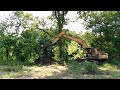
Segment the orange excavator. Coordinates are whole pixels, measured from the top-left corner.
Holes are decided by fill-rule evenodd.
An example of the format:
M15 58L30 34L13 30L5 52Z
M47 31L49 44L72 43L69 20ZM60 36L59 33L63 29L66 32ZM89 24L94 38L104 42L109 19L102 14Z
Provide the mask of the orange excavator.
M99 51L95 48L88 47L88 46L85 40L82 39L78 37L72 36L74 35L66 34L63 30L62 32L55 36L49 45L44 45L44 48L46 48L53 45L59 41L62 37L72 40L76 42L83 47L83 56L76 60L91 60L104 61L108 59L108 53L107 53L103 51Z

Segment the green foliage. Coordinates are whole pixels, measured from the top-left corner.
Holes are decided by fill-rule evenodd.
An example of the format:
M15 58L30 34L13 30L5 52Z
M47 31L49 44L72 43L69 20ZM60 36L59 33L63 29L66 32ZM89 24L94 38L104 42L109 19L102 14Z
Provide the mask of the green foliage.
M67 22L65 21L67 21L65 17L67 15L68 11L54 11L53 10L51 19L54 20L55 20L56 24L57 22L58 27L63 27L63 24L64 26Z
M106 68L112 70L117 69L117 67L118 66L114 65L108 63L106 63L101 66L104 68Z
M81 38L84 39L89 47L94 47L92 45L94 41L95 39L96 41L96 36L91 34L91 33L87 31L87 33L86 31L84 35L81 35Z
M13 66L19 66L23 64L21 61L13 60L0 60L0 65L4 65Z
M44 32L43 32L36 28L39 23L38 24L38 19L34 18L31 14L23 13L25 12L15 11L17 12L13 12L11 16L5 21L1 21L0 31L0 56L1 62L5 63L4 62L4 61L9 64L13 64L11 63L10 62L20 62L19 61L23 63L24 64L28 65L30 64L34 64L34 60L37 58L41 57L42 52L42 48L41 45L49 39L44 37L49 37L45 35ZM22 33L19 33L19 29L21 28L22 30L23 28ZM41 41L42 39L42 42L38 42L40 38ZM13 32L9 31L12 30ZM9 59L11 61L9 62ZM14 32L15 29L15 34ZM7 61L8 59L8 62L5 61ZM48 39L46 40L44 39Z
M9 72L17 72L22 71L22 65L20 66L6 66L8 67L4 66L0 67L1 72L2 71Z
M58 26L56 27L58 28L49 28L45 26L46 24L45 20L44 19L40 19L37 17L33 17L33 15L20 11L14 11L16 12L12 12L10 16L4 21L1 21L0 28L1 32L0 33L0 54L0 59L5 61L9 60L12 62L17 62L17 61L21 62L25 65L33 65L35 60L37 59L41 59L44 53L43 46L45 44L50 44L50 42L55 35L62 31L63 26L64 25L66 24L66 19L65 17L67 13L67 11L54 11L53 19L59 22L56 22ZM64 64L65 63L69 60L68 55L71 51L72 50L68 50L68 47L71 42L71 40L68 40L64 38L61 38L61 40L53 46L50 46L47 50L48 55L52 54L51 50L53 49L54 53L53 54L54 59L59 62ZM63 29L63 31L65 31L72 34L77 35L76 33L65 29ZM73 56L75 58L79 57L80 54L81 56L81 52L77 51L77 55ZM41 26L45 29L43 30L38 27ZM23 30L20 32L21 28ZM61 56L60 58L60 54L61 52ZM77 48L76 45L75 47ZM61 41L61 45L60 43ZM73 51L75 51L74 49ZM11 32L12 31L14 32Z
M120 12L118 11L83 11L79 12L79 18L81 18L85 20L85 24L88 31L84 35L76 34L75 32L64 29L63 28L64 25L67 24L65 15L66 16L68 12L69 11L53 11L52 16L53 21L55 21L54 24L56 23L57 28L48 28L45 20L44 19L40 19L37 17L33 17L33 15L31 14L26 13L22 11L14 11L6 20L2 21L0 21L0 57L1 63L5 64L9 64L13 65L13 61L16 65L19 62L25 65L34 65L34 61L37 59L41 59L44 53L43 46L45 44L50 44L50 43L54 37L56 35L62 31L64 31L68 34L72 34L74 36L80 37L86 41L89 47L97 47L98 50L107 52L109 55L109 63L111 63L115 64L119 66L120 55L120 51L119 47L120 45L120 18ZM69 61L67 60L73 60L77 58L82 56L82 47L75 42L67 39L66 38L62 38L54 45L49 47L47 51L48 54L53 56L55 60L63 64L67 64L65 63ZM97 68L96 71L92 68L96 68L96 65L88 63L89 62L84 62L80 64L82 68L83 67L84 67L83 72L87 73L92 72L97 72ZM39 26L41 26L45 29L39 29ZM91 31L93 32L89 32L89 29L93 30ZM81 68L80 71L82 71ZM19 31L22 30L21 32Z
M95 62L91 62L87 61L81 62L71 61L68 65L68 66L71 70L75 70L73 71L77 73L90 74L99 74L100 72L98 68L98 66Z
M81 48L78 48L79 44L73 41L71 41L71 43L68 45L68 50L67 51L68 51L68 55L69 55L71 61L72 59L77 59L77 58L82 56L82 51ZM71 56L71 57L70 56Z
M120 36L120 25L119 20L120 22L120 12L118 11L88 11L84 12L86 11L81 12L83 11L79 12L79 16L81 16L78 18L81 18L85 20L85 24L87 29L89 30L90 29L92 30L91 34L95 36L95 37L92 41L91 43L90 41L91 46L95 46L100 50L106 51L109 55L110 60L119 60L120 58L120 48L119 50L120 39L119 34ZM85 37L86 39L86 36Z
M51 20L52 18L56 24L58 32L57 30L57 34L58 33L62 32L64 30L62 30L64 25L66 24L66 20L65 16L67 15L68 11L53 11L52 14ZM64 60L64 56L65 58L64 54L66 55L66 54L65 50L62 48L66 46L64 44L63 46L63 41L60 39L58 43L59 48L58 52L59 50L59 60L60 58L63 62ZM65 52L65 53L64 53L64 52Z
M82 73L87 74L98 74L99 72L97 64L94 62L82 62L81 64L82 68L81 69Z

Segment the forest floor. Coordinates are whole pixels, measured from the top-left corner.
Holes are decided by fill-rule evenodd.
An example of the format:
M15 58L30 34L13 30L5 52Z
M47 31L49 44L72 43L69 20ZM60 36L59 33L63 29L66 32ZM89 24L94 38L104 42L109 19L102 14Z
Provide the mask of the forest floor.
M66 66L55 65L43 66L29 66L31 67L25 66L10 66L2 65L4 66L0 66L0 79L120 79L120 69L114 67L114 68L108 65L107 64L107 68L105 67L99 67L99 69L103 72L105 72L101 74L89 75L91 74L87 75L89 74L83 74L79 72L73 72L75 71L70 69Z

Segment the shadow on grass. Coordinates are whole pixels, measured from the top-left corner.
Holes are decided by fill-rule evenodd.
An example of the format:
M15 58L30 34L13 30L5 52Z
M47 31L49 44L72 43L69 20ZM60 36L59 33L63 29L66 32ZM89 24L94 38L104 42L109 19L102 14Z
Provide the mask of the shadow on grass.
M107 71L101 71L104 73L100 74L93 74L95 75L88 74L84 74L77 72L79 73L74 73L68 70L64 71L60 72L62 73L54 72L52 76L46 76L42 79L120 79L120 72L115 71L111 71L105 70Z
M3 65L5 66L1 66L0 69L2 71L9 72L13 72L11 71L16 72L24 70L23 69L23 67L21 66L13 66Z
M23 68L25 67L21 65L19 66L12 66L8 65L10 66L6 65L1 65L0 68L0 79L11 79L12 78L13 79L17 77L18 76L22 76L22 74L25 75L24 72L25 71L29 72L27 71L30 71L26 68Z
M57 68L60 67L56 65L55 67L54 65L52 66L53 65L47 66L32 67L28 68L27 66L27 68L20 66L10 67L12 66L1 66L0 69L0 78L4 77L5 73L7 72L8 75L9 73L9 77L6 78L21 79L120 79L120 70L116 71L112 70L111 69L107 70L98 69L98 71L93 73L87 73L84 69L82 72L82 67L80 65L82 64L79 64L75 62L76 63L68 64L66 67L68 68Z
M82 67L79 68L77 65L73 67L74 66L69 65L67 69L63 71L59 72L52 72L54 73L50 76L45 76L44 79L120 79L120 70L116 71L112 70L104 70L98 69L98 72L90 73L84 73L84 71L80 71L82 70L80 68Z

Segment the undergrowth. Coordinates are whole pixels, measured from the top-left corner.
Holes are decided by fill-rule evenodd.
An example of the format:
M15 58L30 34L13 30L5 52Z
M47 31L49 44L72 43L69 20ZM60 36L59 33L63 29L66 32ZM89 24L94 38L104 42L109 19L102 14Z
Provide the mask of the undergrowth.
M92 75L96 74L100 74L100 72L98 68L98 65L94 62L88 62L90 61L82 62L72 61L68 63L68 68L72 70L77 73L88 74L94 74Z

